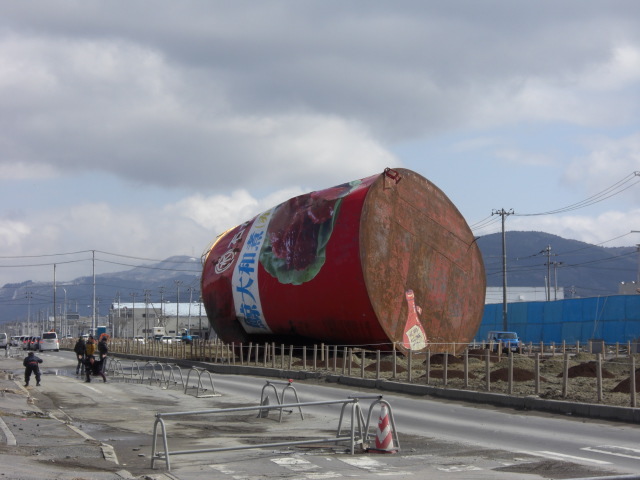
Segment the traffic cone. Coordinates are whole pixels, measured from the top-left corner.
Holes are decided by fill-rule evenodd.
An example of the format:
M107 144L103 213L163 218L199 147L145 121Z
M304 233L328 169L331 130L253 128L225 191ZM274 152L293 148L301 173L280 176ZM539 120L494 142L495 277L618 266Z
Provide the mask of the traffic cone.
M393 434L390 422L388 409L386 405L382 404L376 435L375 448L368 450L374 453L396 453L398 450L394 447Z

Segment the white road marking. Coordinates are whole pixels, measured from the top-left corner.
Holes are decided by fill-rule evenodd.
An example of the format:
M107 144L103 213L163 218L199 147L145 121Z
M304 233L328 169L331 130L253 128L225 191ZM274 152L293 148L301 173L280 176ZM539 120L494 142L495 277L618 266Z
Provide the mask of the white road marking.
M410 475L414 474L412 472L400 471L382 462L380 462L372 458L364 457L357 458L357 457L350 458L344 457L346 458L340 458L341 461L355 467L362 469L380 476L389 476Z
M449 466L437 466L436 469L442 471L449 473L461 472L470 471L478 471L483 469L473 465L451 465Z
M16 446L17 444L15 436L12 433L0 416L0 429L4 434L6 441L6 445L12 446Z
M610 462L596 460L587 458L557 453L558 452L540 451L522 451L518 453L520 453L547 458L562 460L572 460L597 464L602 465L608 465L612 463Z
M622 457L635 459L640 461L640 449L636 449L625 447L606 445L595 447L587 447L580 449L582 450L605 454L609 455Z
M279 458L275 458L269 459L274 463L281 466L285 467L293 471L299 472L303 472L320 469L320 467L306 460L298 458L292 457L283 457Z

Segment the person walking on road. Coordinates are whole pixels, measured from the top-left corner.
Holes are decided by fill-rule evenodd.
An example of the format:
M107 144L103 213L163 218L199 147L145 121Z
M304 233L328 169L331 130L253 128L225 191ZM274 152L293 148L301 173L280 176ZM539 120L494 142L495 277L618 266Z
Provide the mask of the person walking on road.
M39 367L39 364L43 362L39 357L35 356L35 352L29 352L28 356L23 360L23 365L25 368L25 387L30 385L29 384L30 379L32 372L35 376L36 382L36 386L40 386L41 375Z
M94 339L93 336L89 336L85 346L85 357L93 356L96 350L96 344Z
M74 347L74 351L76 354L77 358L76 375L84 374L85 370L85 349L86 345L83 337L81 335L77 341Z
M86 378L85 383L91 383L91 375L99 375L103 378L103 382L106 383L107 381L106 377L102 370L102 362L96 360L95 355L88 355L86 363Z
M108 352L107 337L106 335L102 335L98 343L97 347L100 357L100 361L103 362L107 356Z

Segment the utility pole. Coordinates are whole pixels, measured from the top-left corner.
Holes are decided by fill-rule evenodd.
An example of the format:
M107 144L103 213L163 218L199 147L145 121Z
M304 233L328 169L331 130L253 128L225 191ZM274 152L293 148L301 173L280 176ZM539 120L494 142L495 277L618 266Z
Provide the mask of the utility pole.
M550 258L552 254L551 253L551 247L549 244L546 248L538 253L546 253L547 257L547 263L546 261L547 271L547 301L551 301L550 290L550 286L551 280L550 273L551 265L559 262L551 262ZM556 278L556 298L557 296L557 276ZM558 254L554 254L555 257Z
M558 262L554 261L553 263L552 261L554 268L554 277L555 287L554 300L557 300L558 285L557 278L557 270L558 266L563 265L563 262Z
M137 295L137 293L135 292L131 292L130 295L133 299L132 310L132 339L135 339L135 299Z
M500 215L502 218L502 255L503 259L502 266L503 292L503 330L508 331L507 299L507 286L506 263L506 245L505 222L506 217L510 215L514 214L513 208L506 212L503 208L500 210L493 210L491 215Z
M56 318L57 314L56 295L56 265L54 262L53 269L53 309L54 327L54 331L56 331ZM48 330L44 329L43 332Z
M179 290L180 286L183 282L179 280L173 280L176 285L177 292L176 297L176 325L175 336L177 336L179 331Z
M92 269L93 285L92 308L92 334L95 335L96 329L96 288L95 265L95 250L92 250Z
M26 295L26 296L28 300L28 307L27 328L27 335L31 335L31 316L30 312L31 308L31 304L32 292L27 290Z
M145 330L146 338L149 338L149 313L148 309L150 298L150 290L144 290L145 300Z

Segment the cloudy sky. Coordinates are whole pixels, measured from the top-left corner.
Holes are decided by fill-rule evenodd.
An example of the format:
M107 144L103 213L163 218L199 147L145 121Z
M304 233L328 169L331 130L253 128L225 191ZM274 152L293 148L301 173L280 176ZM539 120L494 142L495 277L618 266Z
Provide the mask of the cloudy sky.
M60 280L91 274L90 250L100 250L97 273L124 268L115 264L187 254L199 258L217 234L292 196L381 172L386 166L410 168L432 181L450 197L479 236L500 231L500 219L492 211L514 209L507 221L507 230L539 230L574 239L611 246L640 244L640 202L640 120L640 2L630 1L375 1L231 1L199 0L164 1L70 0L17 2L0 0L0 283L51 279L53 262Z

